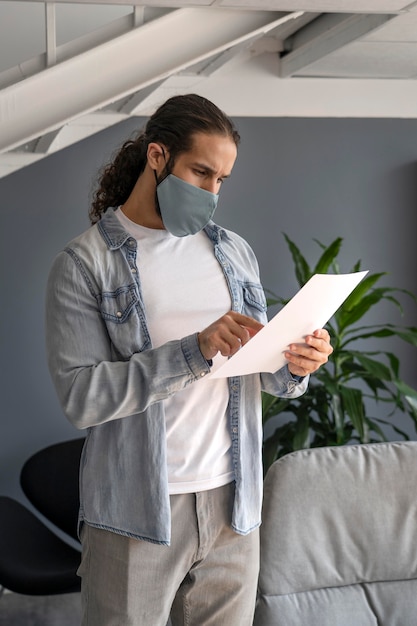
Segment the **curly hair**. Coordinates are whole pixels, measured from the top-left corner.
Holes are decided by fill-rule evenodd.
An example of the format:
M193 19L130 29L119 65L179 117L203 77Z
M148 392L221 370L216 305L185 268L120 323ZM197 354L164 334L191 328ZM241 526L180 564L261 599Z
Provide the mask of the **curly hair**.
M97 222L108 207L116 207L126 202L138 178L145 168L147 160L147 149L150 142L161 142L168 150L170 155L167 165L167 171L171 170L178 155L188 151L191 147L193 134L199 132L210 134L217 134L230 137L238 147L240 140L239 134L230 118L208 99L195 94L188 94L171 97L159 107L149 119L146 125L135 138L125 141L112 162L104 167L99 177L97 190L95 191L89 215L92 224Z

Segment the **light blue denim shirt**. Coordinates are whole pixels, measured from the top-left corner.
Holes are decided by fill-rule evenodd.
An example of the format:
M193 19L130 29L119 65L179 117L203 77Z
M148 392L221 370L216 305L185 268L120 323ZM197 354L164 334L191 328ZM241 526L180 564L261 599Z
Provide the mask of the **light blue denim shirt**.
M210 372L210 365L200 352L196 333L153 349L147 327L146 306L141 296L140 268L136 266L137 242L123 228L110 208L98 223L76 238L56 257L49 276L46 298L46 330L48 362L52 378L65 414L75 427L87 430L80 471L80 522L136 538L170 545L170 506L167 475L164 400ZM236 488L231 524L236 533L246 534L260 524L263 477L261 460L262 446L261 389L278 396L297 397L306 390L307 378L298 384L285 366L275 374L257 374L229 379L230 398L228 410ZM230 291L233 309L266 323L266 302L259 278L257 261L252 250L241 237L210 222L204 230L212 242L214 253L223 270Z

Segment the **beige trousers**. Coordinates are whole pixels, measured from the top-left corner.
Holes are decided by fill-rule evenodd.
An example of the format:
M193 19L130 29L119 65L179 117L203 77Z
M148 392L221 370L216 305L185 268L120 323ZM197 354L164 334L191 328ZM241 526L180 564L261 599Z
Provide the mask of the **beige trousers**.
M259 534L257 530L245 536L238 535L230 527L234 493L234 483L205 492L171 496L172 528L172 541L169 547L133 539L104 530L85 525L82 532L83 554L79 574L82 579L83 626L166 626L170 615L173 626L252 626L257 587L259 564Z

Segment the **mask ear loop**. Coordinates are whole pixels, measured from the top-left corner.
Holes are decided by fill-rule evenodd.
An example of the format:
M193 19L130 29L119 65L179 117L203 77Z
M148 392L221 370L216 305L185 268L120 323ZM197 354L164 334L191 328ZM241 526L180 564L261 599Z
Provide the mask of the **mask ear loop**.
M157 171L153 169L156 184L155 191L155 204L156 210L159 216L162 220L162 217L159 202L157 188L158 186L169 174L170 173L167 168L166 156L165 151L163 146L161 145L162 152L165 160L165 175L163 174L162 173L160 178L158 178Z
M156 170L153 170L156 183L156 186L158 186L170 173L167 168L167 163L165 151L163 146L161 144L161 148L165 162L165 174L161 174L161 176L159 179Z

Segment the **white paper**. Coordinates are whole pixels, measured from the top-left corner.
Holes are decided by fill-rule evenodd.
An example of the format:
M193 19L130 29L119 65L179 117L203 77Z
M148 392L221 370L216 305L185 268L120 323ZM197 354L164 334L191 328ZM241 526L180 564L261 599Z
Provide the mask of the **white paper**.
M303 343L305 336L324 326L369 271L362 271L349 274L315 274L282 309L246 344L242 348L215 371L210 374L210 378L221 378L261 372L274 372L281 368L287 362L283 353L287 350L290 343Z

